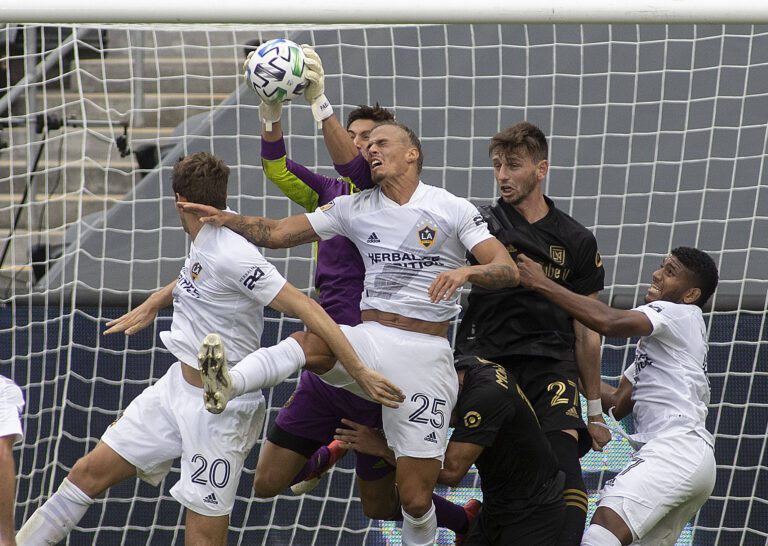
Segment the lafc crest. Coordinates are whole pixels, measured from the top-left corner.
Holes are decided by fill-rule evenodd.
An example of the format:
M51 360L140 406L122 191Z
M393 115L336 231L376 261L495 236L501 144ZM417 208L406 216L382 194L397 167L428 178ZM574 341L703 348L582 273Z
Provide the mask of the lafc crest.
M433 245L436 239L437 234L437 230L433 229L426 225L425 227L417 231L419 242L423 247L428 248Z
M564 247L560 246L551 245L549 249L550 251L550 257L556 264L561 265L565 265L565 256L566 252Z

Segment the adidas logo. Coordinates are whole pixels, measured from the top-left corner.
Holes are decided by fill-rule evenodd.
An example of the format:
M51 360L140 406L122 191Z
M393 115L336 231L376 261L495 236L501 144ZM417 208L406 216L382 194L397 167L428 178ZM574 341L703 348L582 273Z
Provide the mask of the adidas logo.
M571 417L578 418L580 417L578 413L575 408L571 407L566 411L566 415L570 416Z
M203 502L209 504L218 505L218 502L214 494L215 493L210 493L208 496L204 497Z
M437 443L437 438L435 432L433 432L435 431L431 432L426 436L424 438L425 441L433 443Z
M368 238L367 241L368 244L376 243L380 243L381 242L376 233L372 232Z

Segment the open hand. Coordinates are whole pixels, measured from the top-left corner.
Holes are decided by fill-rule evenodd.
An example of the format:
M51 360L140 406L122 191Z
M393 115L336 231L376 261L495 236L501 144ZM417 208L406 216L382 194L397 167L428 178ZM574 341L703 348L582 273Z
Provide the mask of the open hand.
M405 398L399 387L392 383L380 373L365 366L358 372L354 378L367 395L373 400L385 406L396 409Z
M218 226L223 226L236 215L232 213L223 211L212 206L188 202L177 202L176 205L180 212L193 214L197 216L202 223Z

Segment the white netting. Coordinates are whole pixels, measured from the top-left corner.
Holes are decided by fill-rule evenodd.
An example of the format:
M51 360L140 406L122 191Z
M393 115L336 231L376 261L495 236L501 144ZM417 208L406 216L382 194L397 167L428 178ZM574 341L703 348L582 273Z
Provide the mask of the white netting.
M25 444L21 447L17 523L29 517L132 398L164 372L171 360L156 336L169 319L130 339L101 337L104 320L116 316L177 275L188 245L173 206L167 167L187 151L211 150L233 166L230 205L244 212L279 217L300 211L262 177L255 100L239 82L244 47L248 41L282 36L313 44L325 62L327 95L343 117L357 105L380 101L421 136L425 154L424 181L485 204L495 193L486 144L497 130L525 118L539 125L550 138L551 168L547 190L557 204L595 232L607 270L605 298L626 307L644 293L651 271L672 247L692 244L712 253L723 277L709 319L711 349L709 363L713 392L709 424L717 439L718 478L715 493L695 521L695 544L764 544L768 536L768 509L765 453L768 416L768 359L765 294L768 287L768 193L764 181L768 101L768 27L743 25L448 25L277 29L273 28L111 25L99 27L2 27L0 189L0 371L25 388ZM353 472L346 461L313 495L255 502L249 493L255 454L249 460L232 521L232 544L387 544L400 539L392 524L367 521L354 495ZM179 475L175 470L159 490L131 480L95 504L69 543L171 543L183 535L180 510L167 491ZM287 106L283 117L290 158L327 174L334 173L306 103ZM292 282L304 290L311 286L312 258L307 247L266 253ZM624 464L627 447L616 441L606 455L590 454L582 461L591 493ZM615 381L632 353L633 345L610 339L604 344L603 375ZM264 342L272 343L298 327L294 321L269 319ZM269 393L272 419L293 388L288 384ZM463 501L476 485L473 475L450 495ZM115 139L126 133L127 156L122 155ZM690 528L680 542L692 543Z

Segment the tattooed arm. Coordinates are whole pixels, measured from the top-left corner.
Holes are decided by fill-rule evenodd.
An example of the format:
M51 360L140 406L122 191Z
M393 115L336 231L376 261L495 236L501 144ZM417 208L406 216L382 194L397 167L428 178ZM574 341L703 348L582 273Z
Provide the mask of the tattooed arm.
M320 239L307 218L304 214L292 216L277 220L254 216L244 216L220 210L210 206L186 202L178 202L177 206L181 212L194 214L203 223L227 227L238 233L255 245L270 248L284 248L293 247L304 243L316 241Z
M492 289L517 286L519 282L519 273L516 265L503 245L496 238L488 238L472 247L471 252L480 265L461 267L452 271L444 272L437 276L429 290L430 297L433 302L450 299L458 289L468 282Z

